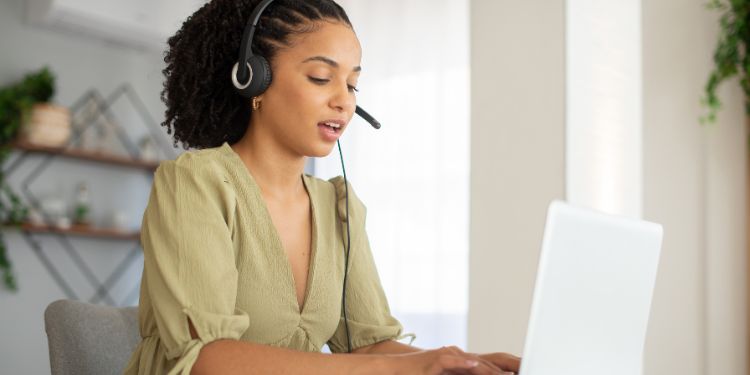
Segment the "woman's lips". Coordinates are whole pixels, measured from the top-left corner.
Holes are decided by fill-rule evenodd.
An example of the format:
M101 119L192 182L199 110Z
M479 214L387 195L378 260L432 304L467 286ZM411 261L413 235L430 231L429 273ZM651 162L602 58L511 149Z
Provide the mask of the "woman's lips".
M329 142L335 142L341 136L342 127L336 128L329 126L324 123L319 123L318 126L321 137L325 140Z

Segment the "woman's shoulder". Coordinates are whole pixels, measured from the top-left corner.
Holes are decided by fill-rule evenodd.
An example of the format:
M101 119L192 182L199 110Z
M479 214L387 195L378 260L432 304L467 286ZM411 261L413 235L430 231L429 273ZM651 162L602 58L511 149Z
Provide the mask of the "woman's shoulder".
M208 177L213 176L218 177L225 176L228 169L231 163L231 155L227 151L228 145L226 144L216 147L197 150L190 150L182 153L176 159L161 161L157 170L157 174L168 172L192 175L196 177Z
M178 212L190 205L195 213L205 213L218 207L227 220L235 210L237 193L228 176L227 170L216 150L205 149L201 150L184 152L174 160L161 161L154 174L148 210L164 210Z
M337 199L339 198L343 199L345 191L344 184L344 178L341 176L337 176L326 180L309 174L304 174L306 180L310 186L312 191L319 195L325 196ZM350 197L351 199L351 183L349 183Z
M222 147L185 151L175 159L162 161L154 173L153 185L171 191L178 191L189 193L220 195L230 198L234 197L232 184L231 161Z
M346 217L347 207L347 195L348 197L348 205L349 213L354 217L358 216L363 217L366 215L366 208L356 193L350 181L345 181L344 176L337 176L327 180L306 174L307 179L313 187L313 191L321 198L328 200L336 206L338 213L342 220Z

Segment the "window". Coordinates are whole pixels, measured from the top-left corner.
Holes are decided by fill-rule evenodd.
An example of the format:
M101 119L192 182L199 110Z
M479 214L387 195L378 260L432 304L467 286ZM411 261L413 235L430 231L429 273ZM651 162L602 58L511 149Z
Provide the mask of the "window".
M640 217L642 212L642 104L640 0L570 0L566 2L567 10L566 67L567 71L566 168L566 187L568 200L572 203L612 213Z
M340 4L346 9L363 46L362 74L359 84L358 103L383 124L381 130L375 130L356 116L341 139L348 179L368 209L367 230L380 276L393 313L404 324L405 332L417 333L415 345L428 348L450 345L465 346L468 296L469 141L469 17L467 0L385 0L374 2L342 0ZM324 178L341 175L338 152L335 148L330 156L315 160L314 169L317 176Z

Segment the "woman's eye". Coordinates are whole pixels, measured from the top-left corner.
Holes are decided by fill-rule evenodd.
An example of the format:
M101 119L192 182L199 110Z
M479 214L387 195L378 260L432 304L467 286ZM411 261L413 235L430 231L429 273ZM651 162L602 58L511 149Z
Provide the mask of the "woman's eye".
M312 82L320 85L324 84L330 81L329 79L324 79L313 77L308 77Z
M309 76L309 80L314 83L318 85L323 85L331 81L329 80L331 79L326 79ZM355 86L351 85L347 85L350 92L359 92L359 91Z

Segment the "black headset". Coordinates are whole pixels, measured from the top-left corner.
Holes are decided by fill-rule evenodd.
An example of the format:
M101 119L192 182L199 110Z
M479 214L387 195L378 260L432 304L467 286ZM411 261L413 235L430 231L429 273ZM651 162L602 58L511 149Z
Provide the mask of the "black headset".
M263 0L254 10L249 19L246 25L241 43L238 62L234 64L231 75L232 83L239 94L243 97L250 99L263 93L269 87L272 80L272 73L270 65L267 59L260 55L255 55L252 50L252 43L254 34L260 17L263 12L274 0ZM355 112L377 130L381 127L380 123L365 111L361 107L357 106Z
M262 13L274 0L263 0L254 10L249 19L242 38L238 62L234 64L231 75L232 82L237 91L242 97L250 99L263 93L270 85L272 78L272 72L268 60L263 56L253 54L252 47L253 38L257 24ZM346 221L347 241L345 251L345 261L342 300L342 309L344 318L348 349L348 353L352 352L346 305L346 290L351 239L349 225L348 184L340 143L337 141L343 173L345 189ZM380 123L357 105L355 112L377 130L381 127Z

